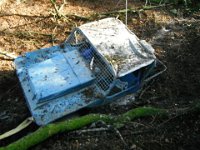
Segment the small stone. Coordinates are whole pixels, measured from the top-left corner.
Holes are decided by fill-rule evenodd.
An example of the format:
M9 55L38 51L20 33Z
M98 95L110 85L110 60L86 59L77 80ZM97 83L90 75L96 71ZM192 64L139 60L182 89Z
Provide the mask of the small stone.
M169 139L167 137L165 140L166 143L169 143Z
M136 149L137 146L134 144L129 148L132 149Z

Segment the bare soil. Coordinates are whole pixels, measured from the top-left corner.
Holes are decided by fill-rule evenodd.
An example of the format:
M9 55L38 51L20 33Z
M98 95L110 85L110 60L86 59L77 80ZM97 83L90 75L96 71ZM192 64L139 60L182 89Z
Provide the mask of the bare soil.
M149 10L133 12L129 12L128 19L128 26L140 39L144 39L150 42L156 51L156 56L167 66L168 70L150 84L144 87L142 91L136 96L135 101L131 101L132 95L125 98L131 100L126 106L121 106L114 104L103 106L96 109L84 110L80 111L79 115L91 113L119 114L136 107L141 106L152 106L173 110L184 108L193 103L200 100L200 12L198 11L191 13L182 6L167 6ZM123 1L117 2L113 0L108 1L76 0L78 1L68 0L66 4L60 12L65 15L77 15L65 17L58 19L54 16L55 12L50 2L46 0L29 0L18 2L14 0L8 0L0 5L0 49L18 55L41 48L59 44L66 39L72 29L81 24L94 20L109 16L116 17L124 21L125 14L121 13L116 13L104 16L98 14L126 8ZM119 131L124 139L125 143L120 138L119 134L114 130L79 133L75 132L59 134L32 148L34 150L44 149L60 150L67 149L71 150L78 149L106 149L114 149L119 150L123 149L146 150L168 149L189 150L200 150L200 113L196 113L179 115L174 114L172 118L163 119L155 118L147 118L134 120L123 127ZM22 90L18 81L12 61L0 54L0 134L1 134L15 127L31 114L26 105ZM4 140L0 142L0 146L4 146L37 129L37 125L33 124L31 126L20 133ZM144 1L135 0L129 3L129 7L137 9L144 5ZM98 127L106 126L100 123L95 125ZM82 19L76 16L84 16L89 18ZM93 128L90 126L83 129ZM61 1L56 2L60 5Z

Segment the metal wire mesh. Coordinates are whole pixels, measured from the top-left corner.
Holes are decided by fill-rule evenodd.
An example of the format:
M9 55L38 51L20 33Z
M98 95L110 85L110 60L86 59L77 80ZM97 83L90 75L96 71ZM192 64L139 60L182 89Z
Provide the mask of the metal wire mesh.
M88 65L88 66L93 72L96 78L96 82L95 83L98 89L105 94L106 92L109 88L114 79L114 77L112 73L111 74L111 70L109 67L106 63L98 53L92 46L84 35L78 30L76 30L76 31L72 33L67 41L72 47L76 47L78 51L79 51L81 55L85 60Z

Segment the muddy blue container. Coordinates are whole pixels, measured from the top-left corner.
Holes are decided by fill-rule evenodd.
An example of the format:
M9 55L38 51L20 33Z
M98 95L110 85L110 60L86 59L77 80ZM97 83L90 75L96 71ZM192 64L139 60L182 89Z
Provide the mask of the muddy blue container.
M106 104L128 94L136 93L142 86L146 82L163 72L165 68L157 70L161 63L156 58L154 54L154 50L145 40L139 40L137 36L128 29L120 20L113 18L107 18L105 19L85 24L77 28L73 31L65 42L59 45L48 48L41 49L31 52L26 53L22 56L15 59L15 63L17 74L19 79L29 108L35 121L39 125L45 125L55 120L85 107L93 107Z

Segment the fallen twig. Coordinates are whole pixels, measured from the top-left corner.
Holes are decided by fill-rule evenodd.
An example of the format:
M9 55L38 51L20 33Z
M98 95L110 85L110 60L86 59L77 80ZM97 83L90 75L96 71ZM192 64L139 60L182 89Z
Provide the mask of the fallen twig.
M83 16L72 14L67 14L63 16L70 17L74 17L75 19L86 20L84 21L92 20L92 15L90 16Z
M164 5L150 6L146 6L139 8L129 8L128 10L124 9L113 11L102 13L98 14L101 15L107 15L119 13L126 13L126 11L134 13L141 12L145 10L149 10L157 8L159 8L171 5L173 4L162 4Z
M122 142L123 142L124 146L128 149L128 145L125 141L119 130L116 128L114 128L114 130L119 137Z
M119 13L125 13L126 11L126 9L120 9L122 10L111 11L98 14L99 15L107 15ZM135 13L140 10L134 9L128 9L127 12L131 12Z
M5 30L0 32L2 32L2 33L7 35L8 36L13 36L13 35L17 37L30 38L34 39L36 36L40 36L43 37L44 36L52 38L56 35L54 34L43 33L31 31L19 31L13 32Z
M143 6L143 8L141 9L146 10L151 10L152 9L164 7L173 5L175 5L171 3L169 4L162 4L154 6Z
M110 128L105 128L102 127L98 128L94 128L90 129L78 130L71 133L74 133L79 134L79 135L83 133L92 132L97 132L104 131L108 131L109 129Z
M4 51L0 49L0 54L10 58L13 59L14 59L18 56L17 55L9 52Z
M15 59L11 58L7 58L3 57L0 56L1 61L2 60L9 61L13 61Z
M49 18L53 16L50 15L46 16L42 16L41 14L41 16L33 15L26 15L22 14L10 13L2 13L1 11L0 16L1 17L6 17L13 16L17 16L27 18Z

